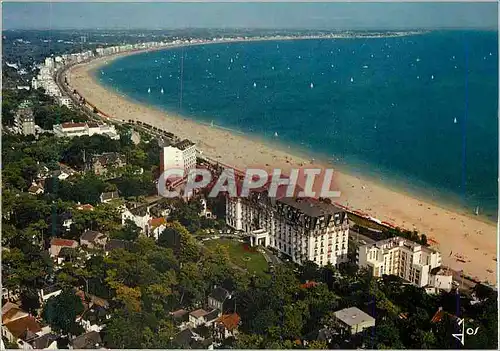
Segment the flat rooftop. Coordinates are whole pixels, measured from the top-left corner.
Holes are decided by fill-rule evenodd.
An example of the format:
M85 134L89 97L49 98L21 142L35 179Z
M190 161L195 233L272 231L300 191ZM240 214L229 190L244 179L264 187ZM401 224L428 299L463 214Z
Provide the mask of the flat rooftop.
M185 139L175 144L174 147L175 147L181 150L184 150L194 145L195 145L195 143L187 139Z
M335 317L340 320L347 325L352 326L365 322L369 321L375 324L375 318L374 318L356 307L350 307L334 312Z
M431 253L438 251L432 249L428 247L412 241L398 236L399 237L395 237L377 241L374 245L379 248L384 249L390 249L396 247L404 247L410 250L413 250L418 247L422 250Z

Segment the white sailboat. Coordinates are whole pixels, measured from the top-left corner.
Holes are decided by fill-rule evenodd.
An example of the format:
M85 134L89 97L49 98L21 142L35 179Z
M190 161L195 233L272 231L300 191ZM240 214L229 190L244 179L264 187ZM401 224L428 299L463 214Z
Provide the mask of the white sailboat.
M152 92L151 91L150 87L149 89L148 87L148 93Z
M434 76L432 74L431 77L432 81L434 78Z
M257 86L255 82L254 81L253 86L255 88Z
M311 89L314 88L314 84L312 83L310 83L310 87Z
M454 120L454 124L457 124L457 118L455 116Z
M352 76L350 79L351 84L353 81L354 83L354 80Z
M477 206L475 210L475 215L479 215L479 206Z
M164 89L162 87L160 92L162 93L160 94L164 94Z
M278 137L278 133L276 131L274 134L275 137Z

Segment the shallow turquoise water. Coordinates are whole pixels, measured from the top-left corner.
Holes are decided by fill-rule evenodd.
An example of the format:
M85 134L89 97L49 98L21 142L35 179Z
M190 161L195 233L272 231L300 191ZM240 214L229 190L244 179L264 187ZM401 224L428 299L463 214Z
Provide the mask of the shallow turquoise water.
M439 31L421 35L394 38L275 41L205 45L147 53L120 58L96 73L101 82L136 100L180 113L191 118L277 141L309 152L342 165L351 171L369 175L412 192L421 192L436 201L458 204L471 212L478 205L482 214L495 215L497 211L498 145L498 41L496 32L462 31ZM182 53L184 54L182 85L180 79Z

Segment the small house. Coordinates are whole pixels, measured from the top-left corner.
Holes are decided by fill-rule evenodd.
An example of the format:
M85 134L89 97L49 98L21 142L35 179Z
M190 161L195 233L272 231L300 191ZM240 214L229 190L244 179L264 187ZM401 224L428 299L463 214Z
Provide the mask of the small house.
M343 332L350 335L354 335L361 332L365 329L375 326L375 318L374 318L356 307L350 307L334 312L335 324L340 328L341 332Z
M118 249L123 249L127 250L130 249L133 244L132 242L124 240L116 239L110 239L110 240L106 242L104 249L104 250L107 256L110 252L111 252Z
M92 331L87 333L86 333L79 336L70 341L70 349L98 349L102 347L103 343L99 332Z
M125 156L121 154L114 152L108 152L101 154L92 156L89 161L86 165L86 170L92 172L97 175L104 175L108 174L112 170L118 170L126 165Z
M36 320L33 316L27 315L27 316L15 319L8 322L7 323L3 321L2 330L2 337L5 337L9 342L18 344L21 347L26 343L35 339L42 335L42 327Z
M32 184L28 190L28 193L34 195L40 195L44 193L44 188L38 184L36 183L32 183Z
M103 248L105 245L107 241L107 237L102 233L96 231L88 230L82 234L80 238L80 245L85 246L89 248Z
M158 217L156 218L151 218L148 222L148 224L146 228L146 235L147 235L156 239L157 241L160 235L166 228L166 219L163 217Z
M215 335L217 339L221 340L225 339L229 337L235 337L238 332L238 327L241 321L240 317L236 312L231 314L224 314L218 318L215 322Z
M204 325L205 321L204 317L205 317L209 312L203 309L199 309L189 313L189 323L195 328L201 325Z
M227 300L231 298L230 292L221 287L216 287L210 294L208 298L208 306L212 309L219 309L220 311L224 311L224 304Z
M50 242L50 247L49 252L51 257L58 257L58 256L60 252L63 248L71 248L73 249L78 247L78 242L74 240L57 238L52 238Z
M33 349L38 350L57 350L58 348L57 341L58 337L56 334L52 333L48 333L43 335L28 342L28 343Z

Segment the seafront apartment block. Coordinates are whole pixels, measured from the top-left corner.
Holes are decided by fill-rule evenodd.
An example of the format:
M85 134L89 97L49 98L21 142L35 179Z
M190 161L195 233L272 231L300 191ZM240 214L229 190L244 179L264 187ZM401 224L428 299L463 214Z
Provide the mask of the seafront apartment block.
M329 264L335 265L347 261L347 255L349 228L347 214L340 208L313 199L284 197L280 198L269 198L266 191L257 191L251 193L249 197L241 198L226 197L226 223L235 229L243 231L250 236L252 246L260 245L277 249L291 257L294 262L301 264L307 261L311 261L321 266Z
M160 167L162 172L170 168L180 168L184 170L184 175L187 175L188 171L196 167L196 161L197 153L196 144L187 139L185 139L175 144L164 147L161 151L161 163Z
M420 287L433 285L435 269L441 266L441 256L439 252L401 237L395 237L359 247L358 256L358 265L371 268L373 276L380 277L385 274L398 276Z

